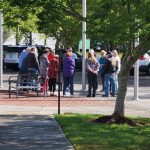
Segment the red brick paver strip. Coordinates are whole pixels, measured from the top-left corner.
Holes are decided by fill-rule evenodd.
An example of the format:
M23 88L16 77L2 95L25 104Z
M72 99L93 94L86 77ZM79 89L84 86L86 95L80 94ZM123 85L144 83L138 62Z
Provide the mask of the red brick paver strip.
M8 93L6 92L0 92L0 105L15 106L20 106L43 107L57 107L58 105L58 98L57 96L53 97L48 96L45 98L41 96L37 97L34 93L33 95L32 93L27 96L23 95L24 96L18 96L18 99L13 93L10 99L8 96ZM101 106L105 105L110 106L108 105L114 104L114 101L107 99L109 100L101 100L93 98L79 97L72 97L74 98L68 97L61 97L60 100L61 107L70 107L75 106L73 107L82 106Z

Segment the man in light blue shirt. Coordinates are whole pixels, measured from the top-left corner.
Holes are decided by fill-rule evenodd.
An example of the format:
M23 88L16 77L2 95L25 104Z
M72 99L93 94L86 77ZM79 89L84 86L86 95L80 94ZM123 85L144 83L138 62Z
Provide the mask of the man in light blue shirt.
M27 56L29 53L31 48L29 46L27 49L23 50L19 56L19 65L18 63L19 71L20 73L24 73L24 61Z

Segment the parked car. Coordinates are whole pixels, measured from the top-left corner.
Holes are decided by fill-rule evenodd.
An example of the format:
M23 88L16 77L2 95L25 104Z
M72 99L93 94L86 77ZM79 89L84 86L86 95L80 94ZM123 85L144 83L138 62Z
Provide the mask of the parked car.
M3 48L4 54L3 63L4 69L8 69L6 68L10 67L16 70L18 69L19 56L22 51L23 50L27 48L28 47L30 46L26 45L12 45L14 46L10 45L4 45ZM42 45L34 45L38 50L39 56L41 55L43 50L44 50L45 47Z
M150 49L148 52L139 58L139 70L140 72L144 72L148 75L150 75ZM131 75L135 74L134 73L134 66L133 66L130 72Z
M81 70L82 68L82 55L81 55L78 53L74 51L73 52L75 55L76 53L77 58L75 58L75 69L77 69ZM60 49L60 56L62 61L63 56L65 55L66 51L65 49ZM55 53L59 55L59 50L56 50ZM62 63L61 64L62 66Z

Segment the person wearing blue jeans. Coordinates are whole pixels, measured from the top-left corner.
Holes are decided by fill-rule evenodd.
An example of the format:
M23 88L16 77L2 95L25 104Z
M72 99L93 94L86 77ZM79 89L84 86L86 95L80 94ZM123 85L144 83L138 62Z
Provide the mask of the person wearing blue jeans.
M111 93L111 96L116 97L117 91L117 82L116 75L118 68L118 61L115 57L111 55L112 56L107 57L107 62L105 68L106 71L105 76L105 94L101 96L104 97L109 97ZM110 87L111 85L112 92L110 92Z
M114 96L116 96L117 90L116 74L117 73L106 73L105 76L105 96L109 97L110 95L110 86L111 84L112 91L111 95Z
M68 84L69 81L70 94L73 95L74 95L74 86L73 88L74 82L74 76L69 76L71 77L65 77L63 78L64 82L63 87L63 95L65 96L66 95L66 91Z
M100 75L102 84L102 90L100 91L105 91L105 66L107 62L106 56L107 52L105 50L101 50L101 56L99 60L100 67L99 70Z
M66 51L66 57L63 58L63 82L64 80L63 85L63 96L67 95L66 94L66 89L69 84L70 88L70 96L72 97L74 94L74 86L73 88L74 82L73 83L74 79L74 75L75 65L75 61L72 57L72 49L70 48L69 47Z

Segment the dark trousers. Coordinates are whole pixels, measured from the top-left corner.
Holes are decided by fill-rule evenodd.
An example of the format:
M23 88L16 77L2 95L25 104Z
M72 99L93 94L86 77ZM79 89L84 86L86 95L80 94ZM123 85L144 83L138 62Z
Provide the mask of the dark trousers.
M56 78L50 78L49 81L49 88L50 92L55 92L56 88Z
M97 74L90 72L87 73L88 81L88 95L91 95L91 91L93 87L93 96L97 95L96 94L97 84Z

